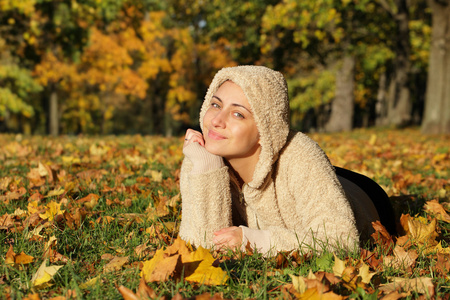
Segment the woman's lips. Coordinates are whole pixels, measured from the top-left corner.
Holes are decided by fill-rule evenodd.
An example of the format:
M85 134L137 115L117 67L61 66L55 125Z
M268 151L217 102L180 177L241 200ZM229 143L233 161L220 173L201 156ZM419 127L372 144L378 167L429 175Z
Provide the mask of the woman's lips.
M226 137L214 131L210 130L208 132L208 137L214 140L221 140L226 139Z

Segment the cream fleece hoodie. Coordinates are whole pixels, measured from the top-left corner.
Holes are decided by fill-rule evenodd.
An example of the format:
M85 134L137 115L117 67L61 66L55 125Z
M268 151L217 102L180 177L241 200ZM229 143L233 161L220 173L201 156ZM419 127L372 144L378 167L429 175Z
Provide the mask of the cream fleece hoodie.
M289 131L289 106L286 82L282 74L262 66L240 66L221 69L214 78L207 92L200 114L200 124L203 125L203 118L210 105L212 97L223 82L230 80L241 87L249 102L260 134L261 153L253 175L253 180L240 189L231 170L223 162L222 158L210 154L195 142L184 149L186 156L205 157L209 162L205 168L195 168L191 160L185 157L181 170L182 219L179 236L197 246L212 247L213 232L226 227L241 226L244 236L244 245L249 241L252 246L265 253L298 249L306 250L313 249L319 250L340 248L351 249L358 245L360 234L364 240L370 235L371 222L379 218L374 207L367 195L350 182L342 181L350 190L344 190L333 168L324 152L314 141L302 133Z

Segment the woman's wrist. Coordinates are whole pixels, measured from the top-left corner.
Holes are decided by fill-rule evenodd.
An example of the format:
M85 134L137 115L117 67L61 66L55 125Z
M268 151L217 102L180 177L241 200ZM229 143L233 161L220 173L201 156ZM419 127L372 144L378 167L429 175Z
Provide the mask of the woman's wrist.
M188 159L192 162L193 166L192 171L191 169L191 174L197 174L204 173L218 169L224 166L223 158L219 156L213 154L209 152L202 146L195 142L184 147L183 152Z

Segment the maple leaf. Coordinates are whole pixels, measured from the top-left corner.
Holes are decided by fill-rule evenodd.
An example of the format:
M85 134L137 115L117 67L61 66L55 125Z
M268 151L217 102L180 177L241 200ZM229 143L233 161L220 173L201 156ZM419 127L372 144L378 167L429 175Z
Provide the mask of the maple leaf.
M46 266L47 262L46 258L42 263L41 265L34 275L32 276L31 281L33 287L40 288L45 288L51 286L50 282L58 271L59 269L63 267L64 266Z
M15 200L19 199L24 195L25 195L27 191L26 190L23 186L16 191L10 191L5 194L0 196L0 201L4 201L7 205L8 204L10 200Z
M63 194L66 192L63 187L59 187L55 189L48 192L47 196L44 197L46 198L53 197L62 195Z
M178 237L172 245L165 250L161 249L157 250L154 256L151 260L144 262L141 275L146 282L163 281L167 280L171 276L177 279L183 272L185 280L210 285L223 285L228 279L228 275L221 268L213 266L215 260L212 256L210 252L202 247L193 252L189 250L185 242Z
M435 240L437 236L436 227L437 221L433 218L429 224L426 219L422 218L413 218L408 215L402 215L401 219L401 223L405 231L410 238L412 242L417 244L426 248L436 246L437 241Z
M117 271L121 270L122 266L126 264L128 262L129 258L128 256L124 257L115 257L107 264L103 267L103 273L111 272L113 271Z
M391 279L391 283L381 285L380 290L384 292L391 292L401 290L408 292L416 292L420 294L425 294L429 297L433 297L434 293L434 285L431 278L426 277L412 278L411 279L405 278L396 277Z
M141 278L136 294L132 292L133 291L121 285L118 289L120 293L121 293L125 300L132 300L137 299L135 300L154 299L158 297L158 296L153 289L148 286L143 278ZM208 292L208 298L206 299L210 299L209 293Z
M48 221L53 221L53 220L55 217L56 216L64 213L64 210L61 210L61 204L54 201L50 201L46 206L46 210L44 214L39 214L40 217L45 220L48 219Z
M375 221L377 222L372 222L372 225L375 231L372 235L371 235L375 242L377 244L386 252L387 252L391 249L394 244L394 242L391 236L384 226L382 225L380 221Z
M383 259L384 264L392 267L396 269L401 269L405 271L411 270L412 266L413 267L418 256L417 252L412 250L408 251L405 251L403 247L397 245L393 250L394 256L385 256Z
M10 247L5 256L5 261L6 265L14 266L16 268L20 270L23 270L23 266L26 265L30 264L34 261L34 257L26 254L23 251L19 254L14 253L12 245L10 245Z
M425 203L424 207L425 211L426 211L431 214L436 216L438 220L444 221L445 222L450 223L450 216L445 210L443 206L436 200L432 200Z
M77 199L77 203L83 204L85 208L91 210L98 204L98 200L100 197L99 195L91 193L91 194L88 195L78 200Z

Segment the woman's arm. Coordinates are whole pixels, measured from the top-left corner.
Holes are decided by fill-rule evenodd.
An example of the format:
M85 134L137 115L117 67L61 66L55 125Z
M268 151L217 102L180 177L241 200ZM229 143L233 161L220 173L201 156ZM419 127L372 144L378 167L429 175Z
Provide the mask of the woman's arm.
M232 226L230 183L228 169L223 163L222 157L211 157L209 153L198 143L194 142L185 146L184 151L186 156L182 163L180 179L180 188L182 199L182 217L180 229L180 234L181 238L197 246L210 247L214 245L213 240L215 231ZM199 157L201 162L207 162L206 164L198 163ZM209 158L201 158L205 156Z

